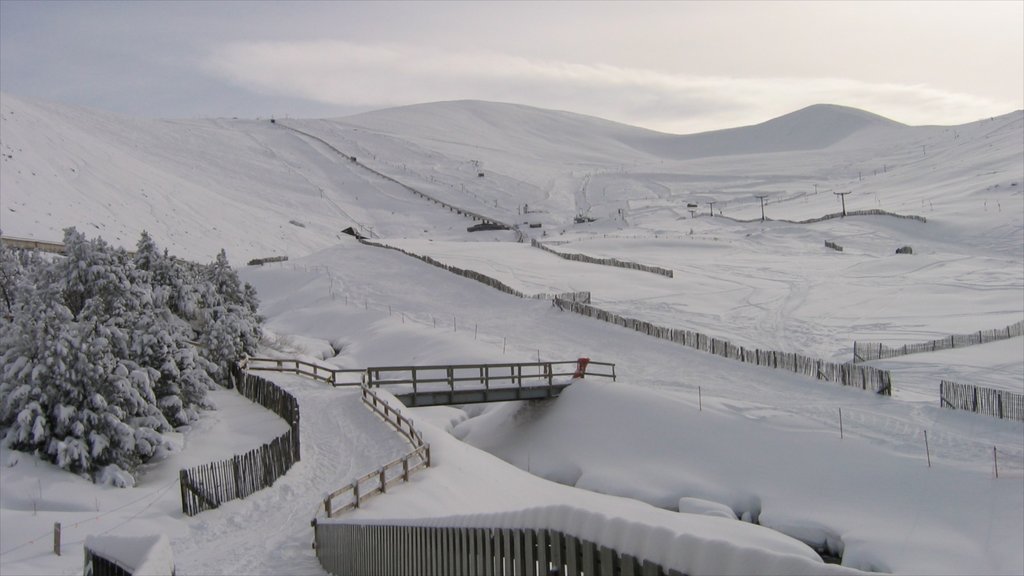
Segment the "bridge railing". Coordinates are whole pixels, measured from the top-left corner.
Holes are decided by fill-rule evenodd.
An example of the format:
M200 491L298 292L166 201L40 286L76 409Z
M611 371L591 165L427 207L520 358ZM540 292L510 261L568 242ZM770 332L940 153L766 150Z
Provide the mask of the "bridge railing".
M268 358L254 357L249 359L245 370L252 371L270 371L294 373L305 376L337 386L357 386L362 384L366 369L339 369L323 366L297 359Z
M614 363L572 360L513 363L371 367L366 369L366 384L371 387L378 387L382 385L411 385L413 393L418 393L420 385L443 384L453 392L459 383L476 383L488 389L494 384L512 387L534 386L538 384L551 386L558 380L595 376L616 379Z

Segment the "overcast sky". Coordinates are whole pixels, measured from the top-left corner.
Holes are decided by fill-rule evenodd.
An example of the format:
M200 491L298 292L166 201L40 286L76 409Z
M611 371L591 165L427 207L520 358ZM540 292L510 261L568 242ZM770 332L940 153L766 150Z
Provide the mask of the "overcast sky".
M979 2L623 2L239 2L101 2L0 0L0 91L145 117L332 117L400 105L443 100L472 99L513 102L592 115L667 132L688 133L758 123L819 102L858 107L909 124L959 124L1024 108L1024 1Z

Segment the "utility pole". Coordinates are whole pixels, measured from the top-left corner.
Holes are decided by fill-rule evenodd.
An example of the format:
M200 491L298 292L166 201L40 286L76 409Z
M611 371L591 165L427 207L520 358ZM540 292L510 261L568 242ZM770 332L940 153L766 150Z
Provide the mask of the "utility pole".
M835 195L839 196L842 200L842 214L844 218L847 214L846 213L845 204L845 196L851 193L851 191L846 191L848 192L834 192Z
M764 201L767 196L765 195L756 195L755 197L759 199L760 199L761 207L761 211L762 215L761 220L763 223L765 220L764 205Z
M708 203L710 207L710 214L712 217L714 216L713 207L715 203L714 201L713 201L708 202Z

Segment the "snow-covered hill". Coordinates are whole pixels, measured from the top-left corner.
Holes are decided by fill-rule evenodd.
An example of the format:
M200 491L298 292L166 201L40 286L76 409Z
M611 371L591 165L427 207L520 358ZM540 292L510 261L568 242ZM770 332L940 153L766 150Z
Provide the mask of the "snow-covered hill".
M594 357L619 364L620 383L579 387L550 407L415 411L437 448L438 466L358 514L379 518L501 512L505 503L563 497L503 469L504 464L450 439L448 430L520 467L552 480L646 501L673 510L722 505L804 541L841 550L852 566L908 573L1021 573L1024 557L1016 545L1024 534L1024 437L1020 424L939 408L936 382L950 372L973 383L1024 392L1024 354L1018 340L894 362L894 398L882 398L730 362L486 288L394 252L365 247L338 233L348 226L398 246L492 275L525 292L589 290L600 307L668 326L693 328L740 343L848 360L852 340L912 341L1008 325L1024 317L1024 117L1020 111L959 126L912 127L849 108L819 105L751 127L685 136L660 134L577 114L466 100L406 107L339 119L143 121L2 95L0 101L0 228L7 235L56 240L66 225L130 247L144 228L175 255L204 260L225 246L233 263L287 253L291 262L242 272L260 290L272 345L341 366ZM239 567L269 573L308 563L309 519L317 496L367 471L376 441L342 449L344 463L319 464L322 445L270 492L187 521L175 516L174 498L165 494L178 461L157 464L134 491L161 504L146 516L146 527L164 526L192 572L225 572ZM82 521L92 508L110 510L113 496L75 485L84 497L49 501L53 510L32 518L27 495L36 477L22 463L3 472L4 540L0 552L8 552L10 517L43 533L61 513ZM570 262L514 242L512 232L468 233L473 221L414 194L389 177L443 201L523 227L523 232L563 250L670 267L675 278ZM2 559L4 571L42 573L68 570L28 544ZM304 424L330 444L331 404L324 391L290 380L316 407ZM881 216L789 224L842 210L835 192L844 192L848 210L878 209L927 218L927 223ZM115 531L136 528L131 509L105 518ZM932 442L929 469L921 436L926 429ZM846 416L845 440L838 440L838 410ZM213 541L231 538L230 559ZM823 247L824 239L846 246L842 254ZM904 244L915 247L912 257L893 254ZM993 448L999 457L1000 479L993 478ZM489 486L514 495L510 500L492 496ZM231 535L251 527L253 538Z

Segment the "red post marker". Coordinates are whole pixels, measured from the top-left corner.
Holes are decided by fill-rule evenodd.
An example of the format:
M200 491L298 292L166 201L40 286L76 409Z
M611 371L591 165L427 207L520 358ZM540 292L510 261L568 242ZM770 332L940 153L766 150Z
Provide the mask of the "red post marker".
M585 377L586 371L587 366L591 360L588 358L582 357L577 360L577 368L573 376L573 379L581 379Z

